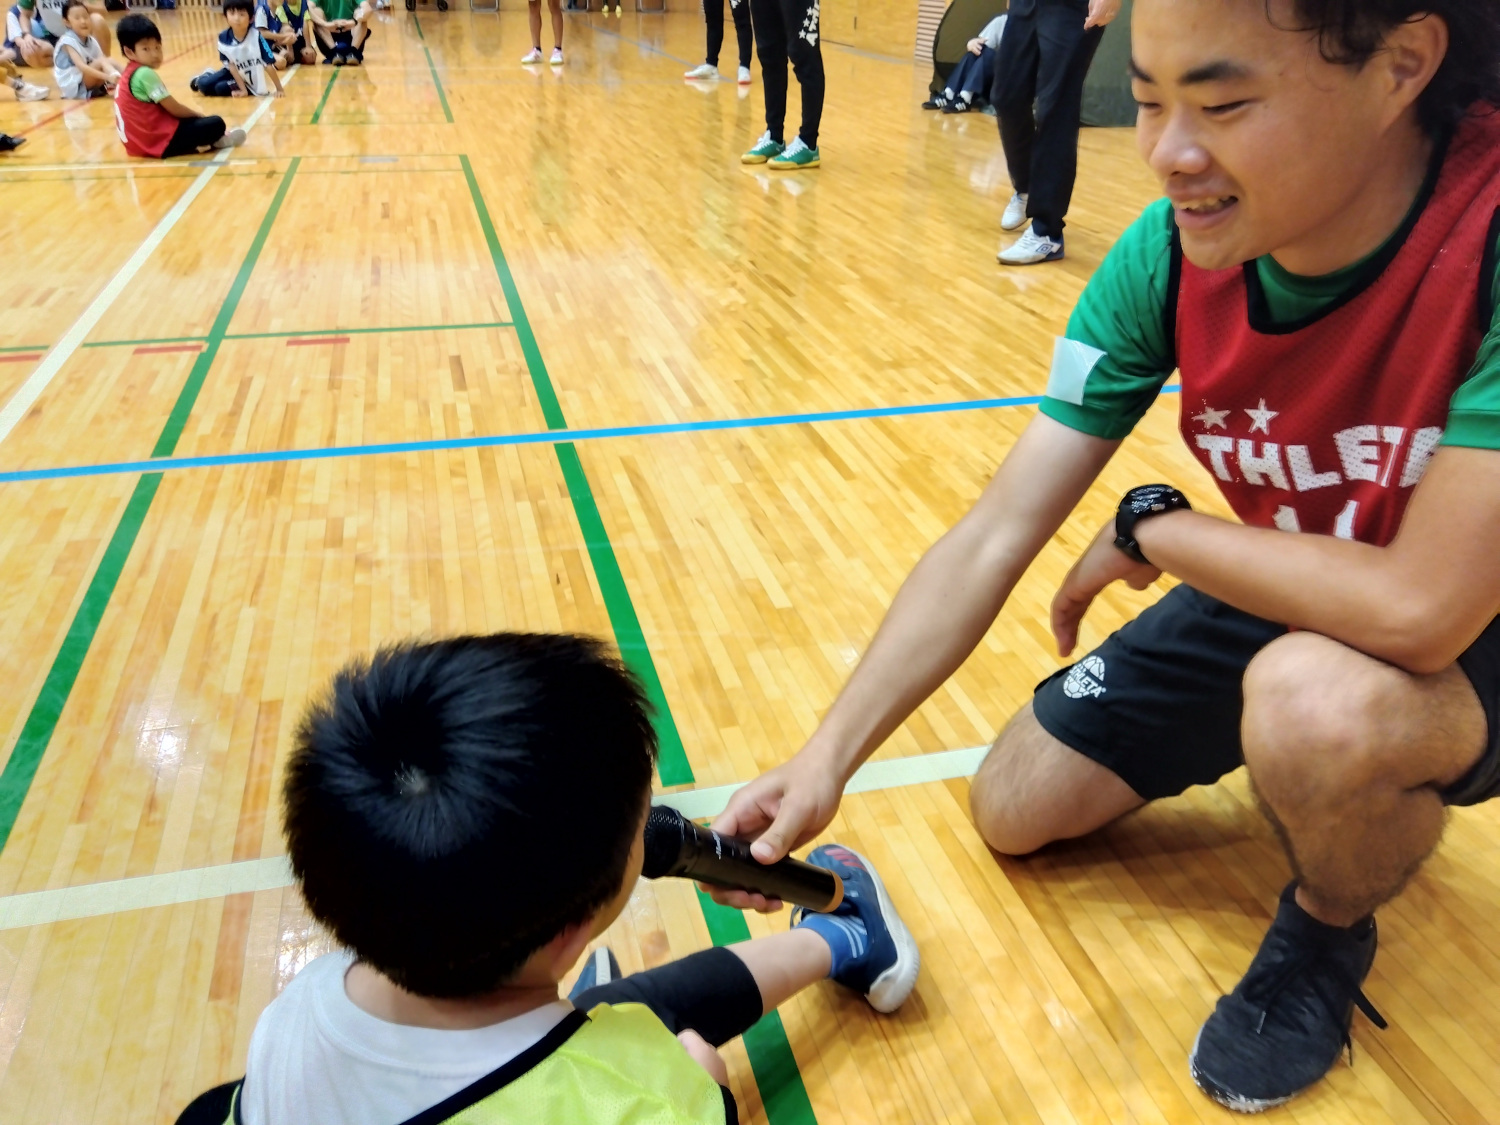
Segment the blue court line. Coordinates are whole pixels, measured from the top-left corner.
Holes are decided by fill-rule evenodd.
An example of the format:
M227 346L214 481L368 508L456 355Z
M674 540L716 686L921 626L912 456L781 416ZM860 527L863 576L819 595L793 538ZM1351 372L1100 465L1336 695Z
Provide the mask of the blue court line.
M1040 404L1043 396L1034 395L952 402L701 421L583 429L561 429L529 433L361 445L207 455L0 472L0 484L122 474L149 471L154 472L339 458L585 441L606 439L736 430L845 421L955 413ZM1178 385L1163 386L1161 394L1178 393Z

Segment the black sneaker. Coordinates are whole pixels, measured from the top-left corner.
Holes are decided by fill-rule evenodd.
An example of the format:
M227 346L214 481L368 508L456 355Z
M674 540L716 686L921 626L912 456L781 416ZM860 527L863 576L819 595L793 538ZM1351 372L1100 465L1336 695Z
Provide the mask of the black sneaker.
M1388 1026L1360 989L1376 955L1377 933L1373 917L1346 929L1327 925L1309 916L1294 900L1295 882L1282 893L1278 913L1249 969L1231 995L1222 997L1197 1036L1189 1061L1192 1078L1203 1092L1226 1108L1244 1113L1256 1113L1281 1105L1322 1078L1346 1049L1353 1057L1349 1026L1356 1006L1380 1028Z
M947 104L947 99L941 95L937 95L930 98L922 104L921 108L925 110L942 110Z
M9 152L14 151L26 143L27 138L23 137L17 137L2 133L0 133L0 152Z

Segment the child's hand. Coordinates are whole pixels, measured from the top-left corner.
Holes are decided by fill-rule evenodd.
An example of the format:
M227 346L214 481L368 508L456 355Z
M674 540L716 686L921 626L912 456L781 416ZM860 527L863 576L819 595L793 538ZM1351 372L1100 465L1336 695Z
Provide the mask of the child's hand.
M238 98L247 96L245 91L237 87L231 93L231 97Z
M280 87L274 87L271 92L271 96L274 98L279 98L284 97L284 88Z
M721 1086L728 1086L727 1067L723 1059L715 1049L695 1031L685 1030L676 1036L692 1058Z

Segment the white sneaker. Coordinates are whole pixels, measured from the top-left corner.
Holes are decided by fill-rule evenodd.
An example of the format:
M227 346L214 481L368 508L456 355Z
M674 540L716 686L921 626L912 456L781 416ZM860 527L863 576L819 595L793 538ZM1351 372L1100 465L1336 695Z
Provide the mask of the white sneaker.
M1029 196L1025 194L1013 194L1002 216L1001 225L1003 230L1010 231L1018 229L1027 221L1026 212Z
M1038 234L1034 228L1029 228L1016 242L998 254L997 259L1001 264L1012 265L1026 265L1059 260L1064 257L1064 244L1061 238L1055 240Z
M523 65L530 64L536 64L543 61L543 57L540 48L533 48L520 60Z
M246 138L246 131L242 128L234 128L229 130L218 140L213 143L213 149L224 149L241 146Z
M50 95L49 88L36 85L24 81L15 88L17 101L35 101L46 100Z
M737 81L740 86L747 86L751 84L751 72L749 67L742 66L738 68L738 74Z
M716 67L705 62L684 73L684 78L688 80L717 80L719 75Z
M549 65L554 66L562 66L564 61L563 51L559 48L554 48L549 59Z

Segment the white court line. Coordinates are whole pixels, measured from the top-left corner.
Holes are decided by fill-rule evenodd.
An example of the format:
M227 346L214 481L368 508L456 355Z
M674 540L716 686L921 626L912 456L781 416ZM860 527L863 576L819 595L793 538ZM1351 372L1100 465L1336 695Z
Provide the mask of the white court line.
M155 907L173 905L246 892L273 890L292 885L292 874L285 858L281 856L0 897L0 931ZM973 775L989 747L975 747L868 763L857 772L844 792L851 794L903 787ZM694 820L718 815L740 784L656 795L654 801L674 807Z
M224 149L218 151L205 168L77 320L47 354L35 370L0 411L0 443L6 439L85 339L135 277L150 256L171 231L190 205L229 158L235 149ZM248 134L272 105L273 99L265 98L242 127ZM299 68L295 65L286 74L283 85L291 79Z

